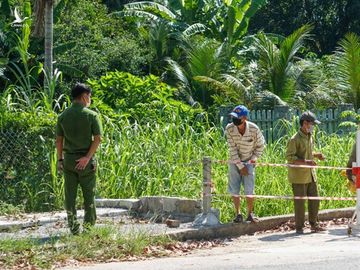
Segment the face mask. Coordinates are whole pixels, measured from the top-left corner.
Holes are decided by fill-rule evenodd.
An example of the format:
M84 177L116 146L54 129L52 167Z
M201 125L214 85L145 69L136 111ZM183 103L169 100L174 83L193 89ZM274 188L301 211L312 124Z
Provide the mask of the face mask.
M235 126L240 126L242 123L242 119L234 118L232 119L234 120L232 120Z
M314 130L314 125L310 125L310 127L308 129L308 133L312 134Z

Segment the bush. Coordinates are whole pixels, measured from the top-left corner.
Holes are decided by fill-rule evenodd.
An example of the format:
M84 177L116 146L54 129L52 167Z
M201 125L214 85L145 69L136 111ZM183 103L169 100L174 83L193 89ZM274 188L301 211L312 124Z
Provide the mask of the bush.
M175 114L180 119L190 118L194 120L196 116L202 113L202 109L193 109L188 105L174 99L175 89L160 81L158 77L150 75L143 78L135 76L129 73L116 71L110 72L103 76L98 80L89 80L88 82L94 90L94 97L96 105L99 109L104 108L104 103L118 114L128 119L142 123L147 123L169 121ZM176 114L172 113L176 110Z

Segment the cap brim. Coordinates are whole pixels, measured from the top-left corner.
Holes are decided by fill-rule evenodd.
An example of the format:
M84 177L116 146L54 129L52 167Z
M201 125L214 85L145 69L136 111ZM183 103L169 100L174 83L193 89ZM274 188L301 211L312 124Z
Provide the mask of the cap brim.
M321 124L321 122L317 120L315 120L314 123L317 124Z
M229 115L236 118L239 118L237 114L235 112L231 112Z

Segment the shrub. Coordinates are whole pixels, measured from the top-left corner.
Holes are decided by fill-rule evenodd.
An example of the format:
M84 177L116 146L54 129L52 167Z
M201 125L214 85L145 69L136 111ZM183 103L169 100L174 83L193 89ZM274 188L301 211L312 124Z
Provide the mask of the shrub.
M173 112L176 111L175 115L181 119L187 118L194 119L199 113L203 113L201 109L193 109L188 105L174 99L176 90L164 83L156 76L150 75L143 78L135 76L129 73L116 71L110 72L103 76L98 80L89 80L88 82L94 90L94 94L95 102L101 103L100 100L117 113L126 118L143 123L168 121L174 115Z

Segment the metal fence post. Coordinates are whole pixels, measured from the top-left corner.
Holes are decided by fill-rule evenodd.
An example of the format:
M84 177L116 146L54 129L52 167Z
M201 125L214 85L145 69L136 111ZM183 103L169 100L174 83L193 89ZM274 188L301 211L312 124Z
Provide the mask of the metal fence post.
M219 211L216 209L212 209L211 206L211 158L209 157L204 157L202 162L203 164L203 195L202 204L203 208L201 214L197 215L193 223L194 228L195 227L202 226L212 226L220 224L219 217Z
M202 163L203 161L203 213L206 214L210 213L211 209L211 158L209 157L204 157Z

